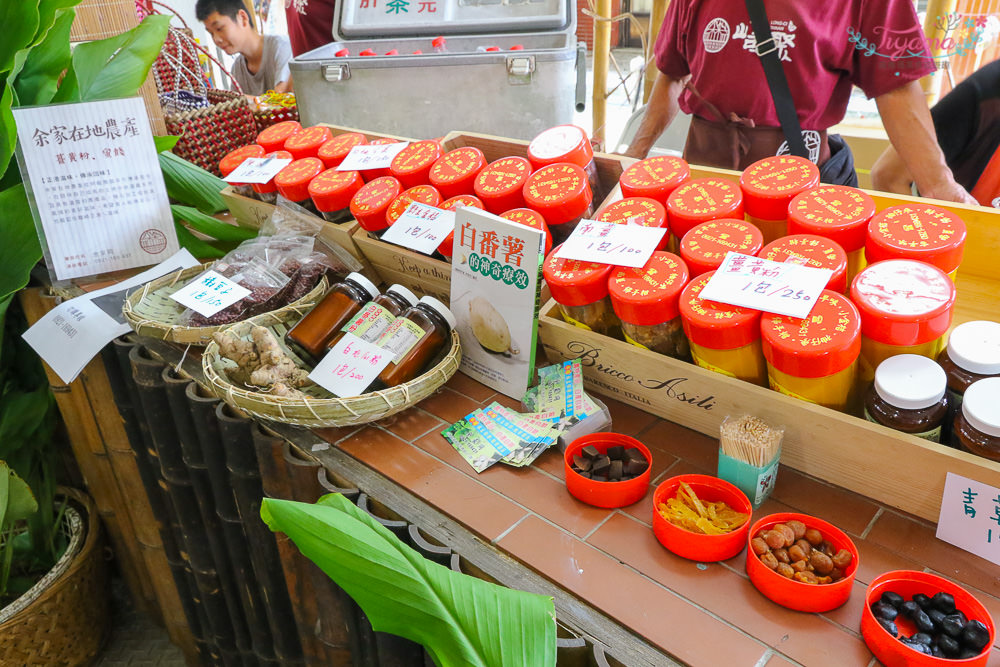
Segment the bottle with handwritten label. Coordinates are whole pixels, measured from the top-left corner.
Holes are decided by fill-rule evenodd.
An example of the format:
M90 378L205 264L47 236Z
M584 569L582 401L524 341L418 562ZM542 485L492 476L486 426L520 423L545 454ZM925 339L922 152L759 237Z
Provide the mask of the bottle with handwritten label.
M386 176L369 181L355 194L350 203L350 211L362 228L371 233L379 235L388 227L386 220L386 211L390 204L402 193L402 186L396 178L390 176Z
M740 184L747 219L761 230L765 243L769 243L788 234L788 210L791 200L796 196L819 185L820 179L819 169L810 160L792 155L779 155L762 159L748 166L741 175Z
M327 348L333 348L345 333L350 333L368 342L375 343L398 316L418 303L417 297L407 288L398 284L393 284L383 293L377 296L352 317L327 344Z
M315 207L309 195L309 183L326 169L321 160L315 157L309 157L302 159L297 159L282 169L275 177L274 182L280 195L306 209L315 215L319 215L319 211Z
M946 391L946 375L940 366L932 360L919 355L901 354L889 358L882 362L876 370L874 383L867 393L864 404L864 415L866 419L892 429L934 442L941 442L942 426L948 414Z
M227 176L244 162L247 158L261 158L265 156L265 149L259 145L255 143L243 146L228 153L219 163L219 169L223 179ZM230 185L235 193L247 197L253 197L253 190L250 183L231 183Z
M825 237L808 234L796 234L783 237L768 244L757 254L761 258L780 263L794 263L813 268L831 269L833 272L825 288L844 294L847 288L848 257L845 251L835 242Z
M890 207L875 215L869 223L865 254L868 263L892 259L906 259L925 262L939 268L953 280L962 259L966 234L966 226L960 218L949 211L927 204L909 204Z
M557 163L542 167L532 174L525 183L523 190L525 205L542 214L553 236L554 243L559 244L565 241L583 218L590 218L593 214L593 194L584 170L575 164L567 163Z
M451 332L456 325L455 317L445 305L433 297L423 296L416 305L408 309L395 319L375 343L394 355L393 361L389 363L379 376L379 381L387 387L393 387L407 382L424 372L426 366L451 340Z
M575 326L602 334L620 337L621 323L612 306L609 294L608 281L614 266L610 265L556 257L561 246L556 246L546 258L543 267L543 275L552 297L557 303L564 320Z
M953 422L952 445L969 452L996 461L1000 461L1000 395L1000 377L991 377L974 382L965 393L961 408Z
M365 169L360 172L366 183L381 177L387 176L391 176L390 170L387 166L383 168L379 168ZM399 140L387 137L378 137L370 140L367 145L371 146L401 143Z
M671 251L678 252L680 239L691 229L701 223L723 218L743 219L744 215L742 194L738 186L730 181L720 178L702 178L689 180L676 188L667 199L666 206L670 240L668 247Z
M386 210L386 227L392 226L412 203L419 203L436 208L441 204L442 198L437 189L430 185L418 185L404 191L393 200Z
M667 199L676 189L690 179L690 168L687 162L681 158L669 156L656 156L644 159L630 166L622 172L619 182L624 197L647 197L655 200L666 206Z
M322 172L310 181L308 188L308 192L315 207L327 222L340 223L345 222L353 218L350 209L350 203L355 194L365 185L358 171L342 171L332 168Z
M285 340L298 351L302 352L307 359L318 362L326 351L329 342L364 305L379 296L379 292L375 285L360 273L351 273L342 282L334 284L325 297L290 330L285 334Z
M615 267L609 277L608 289L612 305L621 322L625 340L633 345L679 359L687 359L690 355L688 342L683 330L678 305L680 295L688 280L688 270L681 258L671 253L655 251L643 267Z
M847 253L848 263L846 279L848 286L865 266L865 247L869 223L876 211L875 201L861 190L845 186L825 184L794 196L789 205L788 214L788 235L809 234L824 237L836 243Z
M626 197L606 206L596 213L595 220L602 222L613 222L619 224L630 224L653 228L667 228L666 211L664 206L654 199L641 197ZM656 245L656 250L664 250L669 240L669 233L665 233L660 242Z
M728 252L733 252L756 256L763 244L763 236L756 226L741 219L724 218L699 224L684 234L679 244L679 253L687 265L693 277L718 269L723 262Z
M255 183L251 185L256 198L264 202L272 204L276 202L278 193L275 181L276 175L264 184ZM278 150L269 153L265 157L280 159L292 159L292 155L288 152L283 150Z

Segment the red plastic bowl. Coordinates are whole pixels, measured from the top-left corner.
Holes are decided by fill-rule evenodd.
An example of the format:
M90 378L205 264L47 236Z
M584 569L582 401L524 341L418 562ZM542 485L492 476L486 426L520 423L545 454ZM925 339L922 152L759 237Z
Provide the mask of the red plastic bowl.
M808 612L823 612L832 610L844 604L850 596L859 560L859 552L852 540L842 531L826 521L807 515L796 513L776 513L764 517L755 522L747 533L747 546L746 571L752 583L765 597L789 609ZM764 565L749 546L750 539L773 526L792 520L799 520L809 528L814 528L820 531L824 539L830 542L836 552L845 548L853 554L853 559L842 579L831 584L808 584L786 578Z
M752 512L752 506L747 496L736 486L724 480L707 475L686 474L667 479L656 488L653 499L653 531L660 543L670 551L682 557L699 562L713 562L729 559L739 554L747 543L747 535L750 524L749 518ZM708 535L695 533L675 525L663 518L658 509L660 504L675 496L682 482L686 482L700 499L707 502L723 501L732 509L746 514L749 519L740 527L724 535Z
M938 667L955 666L959 667L986 666L995 640L995 625L988 611L975 597L958 585L943 577L925 572L908 570L898 570L884 573L875 578L867 588L861 623L861 633L868 647L885 667ZM923 654L905 645L891 635L877 622L870 608L887 591L895 592L910 600L914 594L923 593L932 596L938 592L950 593L954 598L957 609L965 614L969 620L980 620L988 628L990 640L988 644L978 656L961 660L941 658ZM899 615L895 621L901 634L912 635L916 630L909 620Z
M621 434L609 432L598 432L581 437L571 442L564 452L564 462L566 486L569 492L578 499L591 505L604 508L616 508L630 505L642 499L645 495L649 485L652 460L650 449L634 438ZM581 450L591 444L603 455L610 446L621 445L628 449L634 447L639 449L646 458L649 464L644 472L634 479L620 482L602 482L584 478L573 470L571 466L573 456L579 455Z

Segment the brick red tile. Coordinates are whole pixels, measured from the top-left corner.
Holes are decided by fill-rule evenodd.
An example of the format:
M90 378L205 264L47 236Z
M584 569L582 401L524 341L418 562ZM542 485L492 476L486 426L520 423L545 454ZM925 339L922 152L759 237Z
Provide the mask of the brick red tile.
M499 403L505 407L516 412L521 412L521 404L520 400L498 393L493 393L487 400L483 401L484 406L495 402Z
M853 540L859 551L859 563L856 575L857 580L867 585L876 577L886 572L896 570L922 570L923 566L915 560L903 556L891 550L865 539L854 537Z
M420 408L425 411L441 419L448 424L454 423L477 409L482 408L481 404L448 388L445 386L420 403ZM455 377L459 376L457 372Z
M564 460L562 452L557 445L554 445L539 456L532 465L534 467L544 471L562 480L565 478Z
M878 510L878 505L862 496L815 479L781 465L777 478L776 485L771 497L795 508L796 511L818 517L831 523L844 531L853 535L861 535Z
M686 664L716 667L720 665L755 665L765 652L764 646L684 600L636 573L621 563L535 517L528 517L497 543L520 560L563 588L636 632Z
M669 454L693 464L705 470L716 471L718 458L718 441L695 431L665 420L659 420L641 434L641 441L652 449Z
M490 388L471 378L460 371L455 373L445 386L460 394L480 403L484 402L496 393L494 389Z
M858 581L855 577L850 597L846 603L837 609L821 614L822 616L843 627L847 630L860 636L860 626L862 611L865 604L865 595L867 584Z
M391 432L398 437L406 441L411 442L432 430L443 430L447 425L438 418L416 407L412 407L402 412L379 421L377 425Z
M766 667L796 667L796 665L788 660L782 656L778 654L773 654L766 664Z
M640 409L599 393L592 394L607 406L612 418L612 427L614 431L635 437L658 421L658 417Z
M620 514L613 517L588 538L588 542L617 559L625 562L684 598L704 608L793 659L807 665L835 664L850 665L866 665L871 656L862 640L828 622L818 615L791 611L772 602L759 593L747 579L718 564L697 564L670 553L657 541L651 530ZM738 664L734 660L719 664Z
M360 430L362 426L349 426L345 427L332 427L312 429L313 433L330 444L334 444Z

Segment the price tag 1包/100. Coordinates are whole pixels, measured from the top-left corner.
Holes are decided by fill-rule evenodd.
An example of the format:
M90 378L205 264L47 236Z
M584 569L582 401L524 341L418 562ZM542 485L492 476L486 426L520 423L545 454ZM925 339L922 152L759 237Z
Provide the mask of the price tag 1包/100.
M214 271L209 270L199 276L193 281L171 295L172 299L206 317L211 317L220 311L250 295L252 291Z
M589 220L582 220L559 250L557 257L576 260L631 267L641 267L646 264L667 231L663 228L645 227L633 224L622 224Z
M700 298L799 318L808 316L833 273L832 269L821 269L808 267L795 263L780 263L748 255L730 252L700 294Z

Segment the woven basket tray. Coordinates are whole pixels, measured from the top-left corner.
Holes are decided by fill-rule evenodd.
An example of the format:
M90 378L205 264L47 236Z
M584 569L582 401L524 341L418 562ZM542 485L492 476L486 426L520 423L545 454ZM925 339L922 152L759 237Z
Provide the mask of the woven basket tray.
M192 327L181 324L181 317L186 309L169 297L210 266L206 264L169 274L147 284L127 297L123 306L123 316L138 334L180 344L204 346L210 342L213 333L227 327L232 324L207 327ZM322 298L328 287L328 280L324 276L317 286L300 299L279 309L257 315L247 320L263 326L268 326L300 318Z
M461 358L461 349L458 333L453 330L451 348L441 361L422 375L404 384L386 390L371 392L355 397L337 398L319 386L312 384L301 389L310 399L281 397L249 390L229 382L227 371L234 367L234 363L220 356L218 346L214 341L208 345L202 357L203 371L214 393L229 404L253 416L269 420L309 427L349 426L369 423L402 411L429 396L452 377L458 368ZM284 335L290 327L286 323L269 326L284 350L303 367L299 358L284 345ZM230 331L246 340L250 340L251 321L234 324Z

